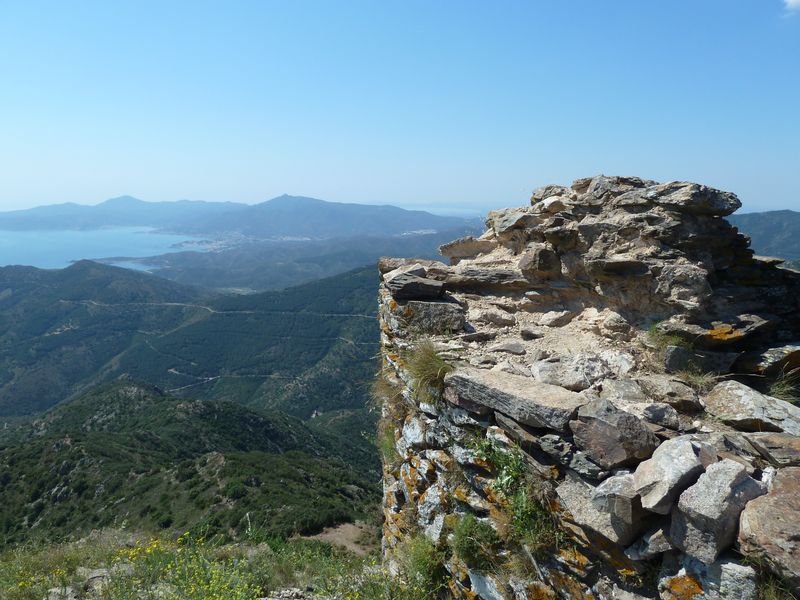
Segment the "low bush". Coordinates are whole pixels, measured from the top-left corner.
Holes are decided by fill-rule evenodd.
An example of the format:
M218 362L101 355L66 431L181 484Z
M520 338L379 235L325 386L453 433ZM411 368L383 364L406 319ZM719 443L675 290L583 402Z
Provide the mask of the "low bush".
M454 553L471 568L481 571L488 570L492 565L492 558L495 553L494 551L500 540L497 534L489 524L479 520L472 514L467 514L457 522L454 528L451 542Z

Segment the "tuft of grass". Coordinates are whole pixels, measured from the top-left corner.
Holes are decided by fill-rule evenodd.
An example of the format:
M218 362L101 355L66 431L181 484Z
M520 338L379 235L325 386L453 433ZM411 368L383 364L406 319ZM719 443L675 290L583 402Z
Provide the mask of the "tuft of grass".
M710 391L719 380L719 376L713 373L703 372L696 369L685 369L687 370L676 371L673 375L700 393L706 393Z
M486 571L492 567L492 558L495 554L496 546L500 543L500 539L492 527L487 523L479 520L472 514L466 514L454 527L451 545L455 554L469 567L478 571Z
M436 546L433 542L423 535L417 535L406 540L401 544L396 553L404 579L411 589L423 591L425 595L419 598L438 598L438 592L446 586L445 582L447 573L444 566L446 558L444 551Z
M395 432L406 417L408 410L407 404L402 394L403 387L390 370L385 369L375 376L371 385L370 396L376 408L380 410L381 416L378 421L375 442L385 464L392 466L397 465L401 458L396 449L395 441Z
M692 344L679 336L667 334L659 330L659 323L654 323L647 329L647 340L654 348L657 353L662 355L668 346L677 346L692 350Z
M769 387L767 393L770 396L792 403L796 403L800 402L800 368L796 368L790 371L783 371L772 383Z
M525 546L536 558L545 558L562 545L564 538L564 533L559 527L554 517L545 507L545 502L543 496L537 493L534 486L529 482L521 487L510 497L508 509L510 515L509 532L511 539Z
M404 361L406 368L411 376L415 394L419 401L434 404L440 402L444 384L444 379L447 374L453 371L454 367L441 358L431 340L424 340L417 344L410 350L404 354Z

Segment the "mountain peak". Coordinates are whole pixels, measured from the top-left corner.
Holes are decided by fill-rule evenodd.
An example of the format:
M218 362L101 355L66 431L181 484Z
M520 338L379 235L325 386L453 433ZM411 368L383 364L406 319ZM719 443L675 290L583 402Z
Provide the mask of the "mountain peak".
M131 206L144 204L144 201L128 195L121 196L115 197L102 202L99 206L114 206L112 207Z

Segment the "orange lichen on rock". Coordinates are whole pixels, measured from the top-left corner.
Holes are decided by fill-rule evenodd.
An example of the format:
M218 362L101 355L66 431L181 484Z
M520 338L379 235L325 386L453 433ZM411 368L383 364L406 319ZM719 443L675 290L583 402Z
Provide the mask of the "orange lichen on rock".
M703 590L699 582L696 578L689 575L679 575L666 580L663 591L665 594L661 597L670 600L690 600L703 595Z

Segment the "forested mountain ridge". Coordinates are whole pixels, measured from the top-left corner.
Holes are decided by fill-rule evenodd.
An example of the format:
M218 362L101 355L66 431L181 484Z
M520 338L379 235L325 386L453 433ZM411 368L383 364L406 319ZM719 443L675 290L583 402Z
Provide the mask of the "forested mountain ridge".
M377 461L369 448L328 433L314 432L297 420L278 413L260 413L230 402L208 402L172 397L149 385L125 378L92 390L51 410L30 424L5 430L0 445L0 534L3 543L42 538L76 537L94 528L126 525L139 530L188 529L237 537L247 527L258 528L265 536L318 531L323 526L353 518L376 500Z
M735 214L726 218L751 240L752 247L758 254L779 257L791 260L800 259L800 212L792 210L773 211Z
M210 399L231 400L255 406L278 408L303 418L328 410L363 409L365 384L374 368L377 345L374 298L377 276L371 267L283 291L241 296L213 296L156 277L85 261L58 272L16 267L0 269L0 416L24 415L42 411L93 385L127 373L176 394Z

